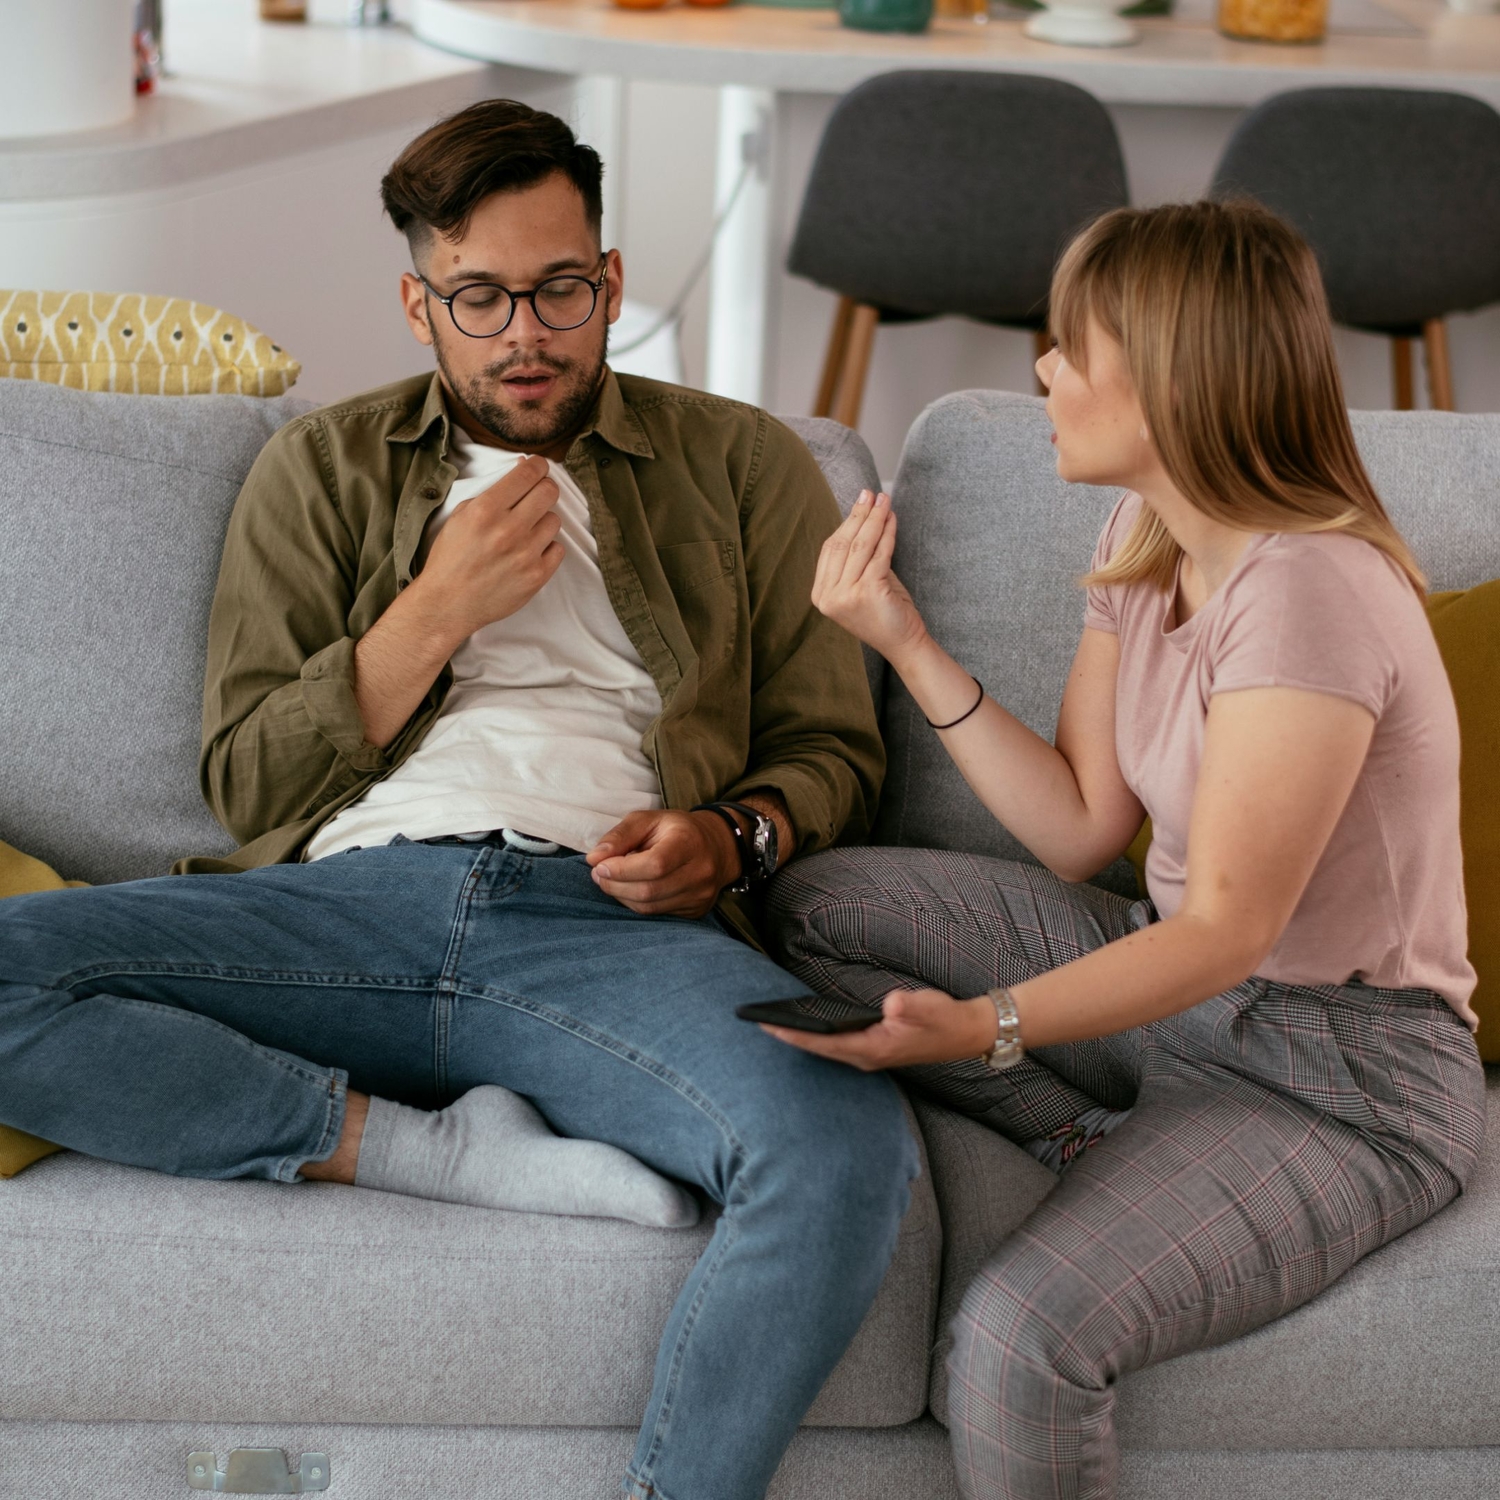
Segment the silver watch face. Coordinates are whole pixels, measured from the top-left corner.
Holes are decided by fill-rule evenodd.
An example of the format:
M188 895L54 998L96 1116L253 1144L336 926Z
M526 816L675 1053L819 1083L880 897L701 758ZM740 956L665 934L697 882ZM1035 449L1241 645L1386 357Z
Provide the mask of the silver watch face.
M778 866L778 830L774 819L767 816L760 816L752 839L762 877L768 878L775 873Z

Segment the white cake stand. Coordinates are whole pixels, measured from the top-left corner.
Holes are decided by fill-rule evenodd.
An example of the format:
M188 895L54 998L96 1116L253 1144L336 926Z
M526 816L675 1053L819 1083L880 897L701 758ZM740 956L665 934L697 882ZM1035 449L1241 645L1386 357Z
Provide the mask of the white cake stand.
M1121 4L1128 4L1131 0L1048 0L1047 7L1027 21L1023 31L1031 38L1064 45L1108 47L1132 44L1139 39L1139 30L1116 13Z

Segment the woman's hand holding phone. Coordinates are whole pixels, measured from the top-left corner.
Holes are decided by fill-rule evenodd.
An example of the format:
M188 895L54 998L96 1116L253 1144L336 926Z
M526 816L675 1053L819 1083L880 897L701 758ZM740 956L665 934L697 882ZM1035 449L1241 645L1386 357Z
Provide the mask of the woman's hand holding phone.
M987 1000L958 1000L936 989L894 991L886 996L879 1021L859 1031L835 1035L822 1035L765 1024L761 1028L776 1039L809 1052L867 1071L980 1057L994 1047L997 1031L996 1009Z
M908 591L890 568L898 526L889 496L865 490L844 523L824 543L817 566L811 602L821 612L892 662L926 639L926 627Z

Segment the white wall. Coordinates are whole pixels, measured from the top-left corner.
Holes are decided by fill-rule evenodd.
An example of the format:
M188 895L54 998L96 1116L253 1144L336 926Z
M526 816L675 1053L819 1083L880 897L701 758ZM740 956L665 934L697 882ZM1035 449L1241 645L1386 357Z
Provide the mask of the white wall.
M626 294L658 307L670 305L707 242L712 225L714 145L717 116L717 92L710 88L676 84L634 85L627 91L623 205L621 242L626 261ZM685 375L688 384L701 385L705 376L708 276L702 276L687 304L682 334Z
M143 292L185 297L220 307L252 322L299 359L304 367L296 392L323 403L432 367L430 351L413 340L400 309L397 280L409 264L404 240L381 214L379 180L404 145L438 115L470 103L474 95L468 84L455 84L452 100L426 118L339 146L145 193L91 199L0 203L0 287ZM571 108L572 89L543 81L530 86L529 102L562 112Z

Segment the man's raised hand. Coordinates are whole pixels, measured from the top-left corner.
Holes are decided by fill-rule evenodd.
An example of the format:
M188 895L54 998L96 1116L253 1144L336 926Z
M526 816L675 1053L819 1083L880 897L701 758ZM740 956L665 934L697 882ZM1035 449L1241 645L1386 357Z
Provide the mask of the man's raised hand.
M564 557L564 545L557 539L562 523L554 508L560 492L544 458L526 457L494 485L458 505L439 532L412 588L421 590L428 613L442 621L456 646L482 627L516 613L551 579Z
M358 642L355 649L354 691L367 742L383 749L399 734L450 657L475 631L522 608L553 577L565 554L558 535L562 523L553 508L560 493L542 457L527 457L489 489L459 504L439 531L418 574Z

